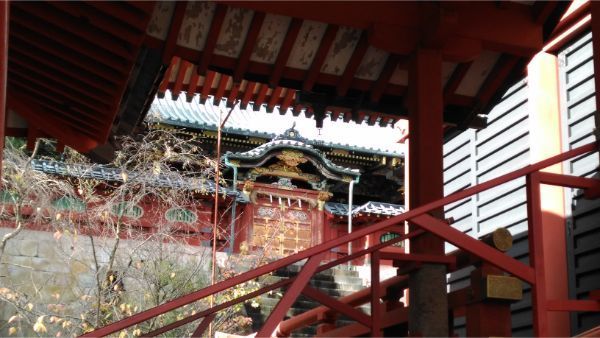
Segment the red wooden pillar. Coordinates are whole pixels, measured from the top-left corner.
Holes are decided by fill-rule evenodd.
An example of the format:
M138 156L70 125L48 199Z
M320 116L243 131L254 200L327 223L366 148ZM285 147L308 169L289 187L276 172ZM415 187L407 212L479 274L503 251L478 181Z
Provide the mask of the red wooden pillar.
M408 197L411 208L443 198L443 136L442 132L443 118L442 59L440 51L432 50L418 49L412 57L409 70L408 100L410 141L409 146L410 163L409 172L410 193ZM411 274L409 281L409 330L411 335L434 336L448 336L448 312L446 286L446 267L442 265L423 264L423 267ZM444 254L444 244L442 240L430 234L426 234L411 240L410 250L415 253ZM443 210L431 214L443 219Z
M501 270L486 263L484 263L471 272L471 295L477 300L466 305L466 336L471 337L512 337L510 302L487 299L487 291L484 286L489 275L501 275L505 274Z
M558 64L556 56L542 52L537 54L528 65L528 96L531 145L530 151L532 163L562 153L559 93ZM543 227L542 243L544 256L537 259L543 259L545 268L545 298L552 299L568 299L568 283L564 189L557 186L542 185L539 189L540 197L539 206L541 210L540 216ZM549 312L548 317L548 334L555 336L570 336L570 321L568 312ZM542 170L550 173L562 174L562 168L561 163Z
M9 1L2 1L0 4L0 178L2 173L2 164L4 143L5 131L6 109L7 81L8 59L9 22Z

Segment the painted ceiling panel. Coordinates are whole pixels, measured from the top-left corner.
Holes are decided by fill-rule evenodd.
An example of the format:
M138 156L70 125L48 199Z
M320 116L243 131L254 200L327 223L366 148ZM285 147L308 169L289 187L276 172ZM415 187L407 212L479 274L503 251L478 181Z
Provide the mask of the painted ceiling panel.
M326 57L320 72L335 75L341 75L351 57L360 37L361 30L347 27L340 27L337 33L335 40Z
M365 55L354 77L367 80L377 80L382 70L389 55L389 53L371 46L369 46Z
M474 97L477 93L496 63L500 55L500 53L484 50L477 59L476 58L468 70L463 80L455 91L456 94Z
M327 24L308 20L304 20L302 25L296 42L293 47L290 56L286 65L289 67L305 70L309 69L311 65L327 27Z
M390 79L390 83L398 85L402 85L404 86L408 84L408 72L400 67L400 65L398 65L395 70L391 78Z
M457 65L456 63L444 62L442 64L442 86L446 86L445 85L451 76L455 69Z
M195 50L199 51L203 49L210 29L216 7L215 3L207 2L189 2L181 25L181 28L178 35L177 44Z
M279 15L267 14L264 21L258 36L257 42L255 46L250 59L256 62L266 63L270 64L274 63L276 59L282 44L286 36L287 31L291 21L291 17L288 17Z
M254 12L247 9L229 7L225 17L224 22L217 40L214 53L220 55L236 58L239 56L243 47L245 38L248 32Z
M169 27L171 20L175 7L176 2L158 2L154 9L150 22L147 28L147 34L153 37L163 40L167 38Z

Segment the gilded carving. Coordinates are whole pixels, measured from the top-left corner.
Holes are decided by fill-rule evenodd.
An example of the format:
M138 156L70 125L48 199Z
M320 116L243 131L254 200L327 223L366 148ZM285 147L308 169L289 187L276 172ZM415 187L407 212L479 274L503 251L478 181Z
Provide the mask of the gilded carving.
M243 193L247 195L248 195L253 191L254 187L254 182L252 181L245 181L243 189Z
M291 167L295 167L299 165L299 164L306 163L308 160L305 158L303 153L298 151L292 150L283 150L280 154L276 156L279 159L287 166Z

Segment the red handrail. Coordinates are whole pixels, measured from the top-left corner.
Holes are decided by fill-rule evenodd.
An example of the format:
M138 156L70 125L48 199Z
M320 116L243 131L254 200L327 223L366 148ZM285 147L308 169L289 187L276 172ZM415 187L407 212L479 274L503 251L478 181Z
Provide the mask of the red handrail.
M577 156L597 150L598 146L597 141L557 155L483 183L455 193L444 198L413 209L407 212L321 244L310 248L293 255L265 265L184 296L175 299L151 309L143 311L132 316L86 334L82 337L105 336L145 321L159 315L227 289L289 265L340 246L393 225L412 219L449 204L516 179ZM387 242L378 244L360 252L363 255L393 244L400 241L400 237ZM331 267L339 264L340 259L325 265ZM211 313L219 310L212 310Z

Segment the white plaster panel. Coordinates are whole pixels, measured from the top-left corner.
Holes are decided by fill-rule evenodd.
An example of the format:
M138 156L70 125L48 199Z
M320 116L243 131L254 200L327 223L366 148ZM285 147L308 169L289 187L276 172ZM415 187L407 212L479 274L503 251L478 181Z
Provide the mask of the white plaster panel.
M499 53L490 51L483 51L477 59L476 58L468 70L462 82L460 83L455 92L456 94L474 97L478 92L484 82L492 70L500 55Z
M305 20L302 25L296 42L293 47L286 65L289 67L306 70L310 68L327 28L327 24L308 20Z
M361 32L361 30L347 27L340 27L337 33L333 44L328 52L321 70L322 73L334 75L341 75L345 69L359 40Z
M250 58L252 61L270 64L274 63L279 53L282 44L286 37L286 34L292 18L286 16L267 14L259 33L255 47Z
M224 22L218 37L214 52L216 54L236 58L239 56L243 48L245 39L252 21L253 11L246 9L229 7L224 19Z
M166 40L168 33L170 25L171 19L173 15L175 7L175 2L158 2L155 7L147 29L147 34L158 39L162 40Z
M383 50L375 48L376 47L369 46L357 70L355 77L357 78L374 81L378 78L387 60L389 53Z
M216 7L215 3L209 2L189 2L187 6L178 36L177 44L198 51L203 50L212 22Z

